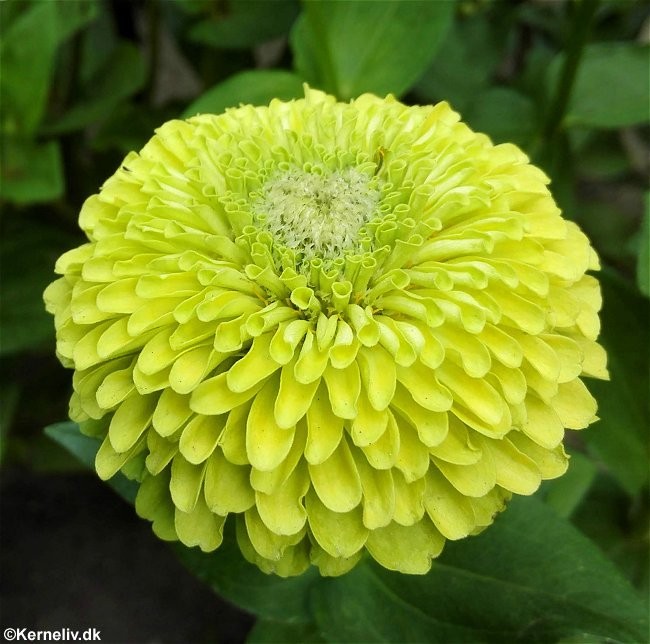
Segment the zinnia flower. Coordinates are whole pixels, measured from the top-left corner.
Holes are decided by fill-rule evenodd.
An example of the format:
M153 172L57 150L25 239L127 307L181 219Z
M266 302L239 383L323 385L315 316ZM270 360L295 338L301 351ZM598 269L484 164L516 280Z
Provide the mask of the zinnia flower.
M325 576L343 574L367 552L384 567L408 573L425 573L448 539L460 539L486 528L512 494L532 495L542 480L557 477L568 468L562 444L565 428L581 429L596 419L596 403L579 377L607 377L605 353L598 344L600 285L585 271L598 268L597 257L577 225L563 219L546 186L549 181L515 145L495 145L463 124L447 104L409 107L392 98L364 95L347 104L307 87L305 98L165 123L140 152L128 154L119 170L84 205L79 220L89 242L61 256L55 270L62 276L45 291L48 310L55 314L58 354L64 365L75 369L70 414L86 434L102 438L95 465L102 480L120 471L141 482L135 508L160 537L211 551L219 547L226 518L232 514L242 554L266 572L295 576L314 563Z

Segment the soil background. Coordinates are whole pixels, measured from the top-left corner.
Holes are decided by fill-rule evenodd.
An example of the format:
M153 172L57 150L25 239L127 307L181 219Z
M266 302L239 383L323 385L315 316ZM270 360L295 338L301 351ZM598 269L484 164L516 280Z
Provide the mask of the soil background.
M78 630L95 627L100 630L102 644L240 643L244 641L255 619L221 599L184 569L167 546L153 535L148 523L138 518L125 501L90 474L40 475L19 467L11 467L0 472L0 627L26 628L35 630L68 628Z

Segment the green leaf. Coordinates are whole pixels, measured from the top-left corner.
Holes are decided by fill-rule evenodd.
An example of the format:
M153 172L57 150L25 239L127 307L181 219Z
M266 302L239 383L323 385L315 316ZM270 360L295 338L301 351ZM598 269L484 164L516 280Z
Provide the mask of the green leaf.
M9 134L18 133L25 135L34 133L45 112L57 47L77 30L93 19L97 12L97 2L85 0L69 0L65 2L34 2L19 14L7 28L0 46L0 56L2 60L2 73L0 77L0 87L3 103L3 130Z
M302 82L295 74L280 70L252 70L236 74L208 90L193 102L183 113L183 118L188 118L199 113L208 113L219 114L229 107L235 107L241 104L264 105L269 103L272 98L287 100L304 96Z
M50 341L53 349L54 327L52 316L45 311L42 296L43 290L55 277L53 270L54 263L60 254L77 242L77 238L62 232L58 227L24 218L8 217L0 241L0 251L2 255L2 286L3 304L0 308L0 321L1 353L6 354L33 348Z
M59 44L63 42L79 30L97 18L101 6L97 0L67 0L64 2L55 2L57 17L56 16L57 39Z
M99 70L88 84L88 97L80 101L57 120L43 126L42 131L47 134L58 135L81 129L91 124L107 119L121 102L133 95L143 87L146 80L146 65L141 53L135 45L123 41L115 49L106 63Z
M0 86L3 99L3 129L11 133L16 132L30 134L34 132L45 110L57 41L56 2L41 2L28 7L9 27L0 46L0 56L2 60L2 74L0 78ZM25 79L26 70L29 70L29 83Z
M582 229L589 238L603 260L617 266L623 266L633 271L636 260L634 245L635 237L638 233L638 222L636 218L636 208L632 209L627 204L636 202L626 200L620 196L624 194L624 188L619 188L618 192L613 194L611 190L601 193L595 192L591 199L587 200L585 195L580 195L581 199L572 210L565 212L571 212ZM578 160L577 166L582 170L582 156L578 154L574 158Z
M221 13L212 6L209 7L211 16L193 26L189 33L189 40L218 48L231 49L248 48L288 33L291 26L299 13L300 7L297 0L275 0L271 3L267 0L229 0L226 11Z
M287 643L292 642L303 644L317 644L327 642L319 634L314 624L297 624L280 622L268 620L258 620L246 639L247 644L275 644L283 642Z
M480 13L475 16L454 20L444 40L431 64L417 83L415 90L422 98L430 102L447 100L455 110L465 111L475 100L477 95L487 88L499 62L502 46L495 37L489 21L484 13Z
M240 607L267 620L297 623L308 623L312 621L308 605L310 588L320 579L317 569L312 567L300 576L285 578L265 574L258 568L244 559L238 547L234 533L234 524L231 519L227 522L222 545L212 553L204 553L195 548L188 548L180 544L174 544L174 550L188 569L205 582L219 594Z
M574 157L579 159L578 170L580 177L594 180L616 180L630 171L630 162L621 144L620 132L613 130L600 130L573 128L569 133L569 138L571 145L571 151Z
M71 421L65 421L48 426L44 430L45 434L72 454L87 468L94 471L95 456L101 443L98 439L84 435L80 431L78 424ZM133 504L137 493L138 483L128 479L119 472L106 483L129 503Z
M649 337L650 302L609 269L600 273L599 278L602 284L604 303L602 314L603 327L600 341L607 350L611 382L588 380L587 385L598 401L600 421L583 434L585 440L609 468L616 479L628 493L634 495L648 482L650 412L648 396L649 386L649 359L648 355Z
M645 209L640 232L640 238L637 263L637 283L640 290L645 296L650 296L650 191L646 191L644 198Z
M425 0L388 0L380 2L322 0L305 2L303 13L294 26L291 37L296 69L308 83L331 93L344 101L365 92L374 92L380 96L390 92L400 96L413 85L422 74L440 46L450 25L455 3L448 1L432 2Z
M648 595L650 571L650 550L648 546L648 524L650 509L647 494L633 499L614 481L609 473L600 471L587 496L571 517L572 523L597 544L606 555L640 591Z
M214 4L214 0L169 0L169 4L178 10L189 15L194 15L204 13L210 10L210 6Z
M503 87L492 87L479 95L465 115L467 123L475 130L488 134L495 143L511 142L525 148L532 139L537 127L537 116L534 104L530 99L514 90Z
M374 564L363 563L343 577L325 580L314 589L312 605L319 629L329 641L399 642L551 642L588 633L594 636L624 642L645 641L647 630L646 607L634 590L591 542L537 499L520 497L480 536L447 544L442 556L434 562L432 571L425 576L402 575L385 570Z
M598 128L616 128L632 126L648 122L650 107L650 78L648 74L648 59L650 47L634 43L624 42L605 42L586 46L581 64L578 70L570 101L564 120L566 127L583 126ZM553 83L561 66L561 62L559 58L554 61L550 69L549 77Z
M90 469L94 469L94 459L100 443L97 439L82 435L77 424L71 421L64 421L49 426L44 429L45 434L71 453L84 465Z
M97 17L81 35L80 40L79 68L78 73L81 86L87 86L106 64L118 43L118 38L116 34L116 27L114 17L109 5L102 3L99 7L99 13Z
M155 130L160 124L177 117L177 110L171 106L164 109L153 109L147 105L140 105L133 102L124 102L117 106L111 114L100 126L94 134L92 141L92 149L96 151L117 150L124 155L133 150L140 150L152 136Z
M60 147L58 141L52 141L42 144L37 144L30 141L20 140L9 137L4 139L2 143L4 160L2 167L1 198L17 204L27 204L51 201L62 196L64 191L64 178Z
M569 468L565 475L557 479L544 482L541 492L546 502L561 516L566 518L570 517L585 497L595 479L597 472L596 465L588 458L581 453L577 452L571 454L571 459L569 463Z

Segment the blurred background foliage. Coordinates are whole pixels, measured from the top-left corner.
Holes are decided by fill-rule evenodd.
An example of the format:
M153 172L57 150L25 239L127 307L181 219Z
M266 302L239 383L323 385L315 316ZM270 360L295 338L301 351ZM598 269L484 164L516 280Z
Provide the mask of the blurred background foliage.
M128 151L139 149L164 120L217 111L243 103L264 104L274 97L285 99L302 96L304 81L346 100L365 92L392 93L410 105L447 100L474 129L486 132L496 142L515 142L552 177L552 190L566 217L576 220L590 237L601 258L604 299L602 341L609 353L612 381L588 383L600 404L600 423L570 439L571 467L565 478L544 485L538 496L558 515L592 540L642 594L648 592L649 341L649 65L650 17L645 0L390 0L386 1L326 0L8 0L0 3L2 38L0 45L2 252L0 446L3 468L29 473L67 472L79 466L64 448L66 434L53 432L59 443L42 434L42 427L66 417L71 377L55 360L53 322L43 309L41 293L51 280L54 261L64 251L84 241L75 221L84 199L97 191ZM358 588L343 581L321 590L314 609L324 621L288 627L279 616L214 585L234 601L264 618L253 635L257 642L291 637L313 642L333 631L354 638L354 627L332 613L334 589L351 597ZM390 639L390 626L380 625L381 635ZM552 639L568 637L560 628Z

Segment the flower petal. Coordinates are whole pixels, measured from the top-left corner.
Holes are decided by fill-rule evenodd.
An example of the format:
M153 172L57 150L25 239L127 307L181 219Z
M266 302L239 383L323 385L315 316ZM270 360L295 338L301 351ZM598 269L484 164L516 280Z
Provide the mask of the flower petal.
M164 438L154 431L147 432L146 440L148 452L145 461L145 465L150 474L155 476L161 473L167 466L178 452L178 444L172 440Z
M581 380L576 378L572 381L560 384L558 388L558 393L555 397L551 399L550 404L564 426L570 429L582 429L597 420L596 412L597 410L597 403L584 384Z
M425 446L432 447L440 444L445 440L448 430L448 414L445 412L434 412L426 410L415 402L407 390L400 384L397 385L395 396L391 403L391 407L397 409L400 413L417 431L420 439Z
M378 470L370 466L364 456L353 450L353 454L363 489L363 524L370 530L387 525L393 518L395 507L395 489L391 470Z
M477 417L489 425L499 427L507 411L505 402L498 392L483 379L470 377L461 369L448 362L439 368L436 372L442 384L447 386L458 400L469 410L474 413Z
M329 352L327 349L322 351L318 348L313 331L308 330L303 343L298 359L295 364L294 370L294 374L297 381L303 384L308 384L317 380L321 377L327 365L329 358Z
M490 455L482 451L482 456L479 461L471 465L459 465L448 463L440 459L433 457L433 461L443 475L461 494L471 497L481 497L487 494L496 484L496 471L494 463Z
M307 437L307 429L304 419L297 424L293 443L287 456L275 469L268 471L263 471L252 467L249 471L249 477L250 483L254 490L260 492L267 494L273 494L280 486L284 484L302 459L305 449L305 445Z
M478 436L476 437L484 452L488 451L493 459L496 471L496 484L516 494L527 495L533 494L538 489L541 482L541 475L539 469L534 461L521 452L506 438L499 440L491 440L484 437Z
M306 466L304 462L296 467L284 483L270 494L259 492L255 493L256 506L263 522L274 534L287 535L292 535L302 529L307 519L307 514L303 504L303 500L310 486L310 481Z
M516 430L508 433L508 438L518 450L534 461L539 469L542 479L549 479L556 478L564 474L568 468L568 464L569 460L561 444L550 450L540 446L521 432Z
M378 440L385 431L388 421L388 410L377 411L370 403L364 391L361 393L358 400L358 412L356 416L352 421L350 431L353 442L357 447L366 446Z
M274 407L275 420L280 427L287 428L294 426L299 420L303 418L310 408L315 394L319 387L320 379L304 384L297 381L294 375L295 360L293 360L282 367L279 390Z
M392 414L387 412L387 424L385 430L378 439L373 442L366 445L362 445L361 448L371 466L377 469L383 470L392 468L396 462L399 451L400 440L399 429Z
M357 363L353 362L344 369L336 369L330 366L326 368L323 374L323 378L327 386L331 407L334 414L340 418L349 419L354 419L357 414L357 401L360 395L361 381Z
M226 420L226 416L209 416L195 415L188 423L182 431L178 445L179 451L185 458L189 462L196 465L205 461L212 453L216 447L224 427Z
M177 454L172 461L171 472L170 490L172 501L176 507L184 512L191 512L195 507L203 486L203 481L205 473L205 464L195 465L186 460L181 454Z
M409 392L417 403L429 411L444 412L450 409L453 403L453 397L449 390L442 384L438 382L437 374L442 367L434 371L417 362L410 367L397 367L397 379Z
M564 428L560 419L552 407L548 405L535 395L532 394L526 397L526 405L527 417L521 428L523 432L537 444L547 449L552 449L558 446L561 442L564 436Z
M175 432L187 421L192 414L189 404L190 398L186 395L177 394L173 389L165 389L158 399L155 410L152 417L152 423L155 430L163 437L171 436Z
M290 535L279 535L269 530L262 520L256 508L252 507L244 513L245 521L246 531L256 552L264 558L277 561L281 558L286 548L294 545L300 541L304 535L304 530L299 530L296 534Z
M273 334L268 333L255 338L247 353L240 359L227 371L226 380L229 389L235 393L242 393L255 386L279 369L280 365L270 356L269 349Z
M295 432L295 427L286 429L278 427L273 414L273 408L278 386L277 377L268 381L253 401L246 423L246 449L249 461L255 467L263 471L271 471L282 462L289 452L293 443Z
M175 508L169 494L169 469L156 476L149 475L145 476L138 490L135 502L135 509L138 516L153 521L153 529L156 535L163 540L174 541L178 538L175 527Z
M432 467L427 474L426 481L426 490L424 498L424 505L428 515L442 535L448 539L455 540L463 538L471 534L475 527L476 523L473 507L469 499L457 491L439 471Z
M393 520L401 525L408 526L418 523L424 514L424 496L426 488L426 482L424 478L418 479L414 481L408 482L400 471L392 469L395 492L395 506Z
M311 405L307 411L306 417L308 432L304 455L308 463L316 465L322 463L330 457L341 441L343 433L343 419L333 414L325 385L321 383Z
M361 481L351 452L346 440L344 438L328 459L319 464L309 464L309 472L314 489L325 506L335 512L343 513L351 510L360 504L362 496L362 490Z
M146 445L146 441L144 436L129 449L123 452L118 452L112 447L108 435L102 443L95 457L95 467L99 477L103 480L108 480L120 470L132 459L144 449Z
M375 346L371 348L362 347L358 354L358 362L362 382L370 403L373 408L379 411L386 409L392 400L395 391L396 381L396 366L389 353L383 347Z
M247 402L233 409L229 414L223 431L220 438L219 443L227 459L232 463L239 465L250 465L246 448L246 425L252 402L247 400Z
M221 450L217 448L208 459L206 464L204 484L204 494L206 503L211 512L225 517L229 513L242 513L249 509L255 502L255 495L249 481L249 467L233 464L225 458Z
M169 373L169 384L173 390L181 394L186 394L190 393L203 381L204 377L219 365L229 355L216 352L210 345L196 348L182 353L175 361Z
M211 552L220 546L223 540L223 529L225 518L211 512L203 498L199 497L195 506L191 512L184 512L176 508L175 513L175 528L179 539L188 547L199 546L203 552Z
M264 385L264 381L259 382L248 390L238 393L232 392L227 385L227 373L223 372L202 382L192 393L190 399L190 408L197 413L208 415L217 415L226 413L248 401L256 395Z
M320 547L318 543L311 544L310 560L313 565L317 566L321 575L325 577L331 576L333 577L342 575L350 571L360 560L362 556L362 550L357 551L355 554L349 557L333 557Z
M240 515L236 525L236 534L239 547L246 560L257 566L266 574L275 574L281 577L300 575L310 566L308 543L302 532L294 537L274 537L281 542L275 549L276 556L272 558L265 558L256 550L248 533L247 522L243 515ZM271 532L267 531L264 537L269 540L275 540ZM262 547L259 537L256 543ZM291 544L295 541L295 545Z
M309 525L316 541L330 556L337 558L344 558L351 557L363 547L369 534L362 521L362 508L358 506L349 512L341 513L330 510L323 504L313 489L307 494L306 505Z
M453 414L449 414L447 418L448 420L448 431L447 435L441 444L429 448L432 455L446 462L461 465L470 465L476 463L480 460L482 453L481 449L471 441L467 426Z
M418 523L408 527L393 523L385 527L376 529L371 532L366 544L367 549L376 561L386 568L408 574L425 574L430 570L432 559L438 556L442 551L445 539L427 516Z
M129 450L139 439L150 425L158 396L153 394L146 396L134 395L126 399L118 408L112 418L109 427L108 434L112 447L119 453Z
M424 476L429 466L430 456L428 448L420 441L416 430L398 415L394 417L399 429L400 439L398 454L395 463L395 467L401 471L407 481L411 482Z

